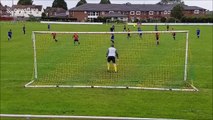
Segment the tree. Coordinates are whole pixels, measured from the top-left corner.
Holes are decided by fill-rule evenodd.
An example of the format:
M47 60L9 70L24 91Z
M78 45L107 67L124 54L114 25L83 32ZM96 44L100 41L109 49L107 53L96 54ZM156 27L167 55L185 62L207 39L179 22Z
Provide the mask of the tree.
M181 0L162 0L158 3L156 4L183 4L185 3Z
M101 4L111 4L110 0L101 0L100 3Z
M54 0L53 4L52 2L52 7L56 7L65 9L65 10L69 9L67 7L67 3L63 0Z
M86 0L81 0L77 3L76 7L78 7L79 6L87 3Z
M46 17L46 13L44 12L42 12L42 18L45 18Z
M17 4L20 5L32 5L33 4L33 0L19 0Z
M178 4L174 7L173 8L171 12L171 17L173 17L179 20L181 20L181 19L184 15L183 11L184 9L182 4Z

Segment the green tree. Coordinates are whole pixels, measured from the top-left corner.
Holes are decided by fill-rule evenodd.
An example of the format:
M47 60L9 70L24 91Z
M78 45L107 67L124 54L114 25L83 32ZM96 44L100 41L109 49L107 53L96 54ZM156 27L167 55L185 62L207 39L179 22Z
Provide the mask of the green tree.
M19 0L17 4L20 5L32 5L33 4L33 0Z
M76 7L78 7L79 6L87 3L86 0L81 0L77 3Z
M101 0L100 3L101 4L111 4L110 0Z
M65 10L69 9L67 7L67 3L63 0L54 0L53 4L52 2L52 7L56 7L65 9Z
M181 0L162 0L158 3L156 4L183 4L185 3Z
M182 17L184 17L183 9L184 11L184 9L182 4L178 4L174 7L173 8L171 12L171 17L173 17L179 20L181 20Z

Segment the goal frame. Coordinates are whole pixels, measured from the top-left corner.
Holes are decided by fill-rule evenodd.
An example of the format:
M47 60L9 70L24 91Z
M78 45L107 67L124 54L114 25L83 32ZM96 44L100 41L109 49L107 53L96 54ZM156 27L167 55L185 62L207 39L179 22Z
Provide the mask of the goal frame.
M199 91L194 85L187 82L187 78L188 74L187 69L188 71L188 58L189 40L189 31L187 30L180 30L178 31L142 31L143 34L147 34L166 33L174 33L172 32L179 33L186 33L186 40L185 53L184 72L183 80L191 86L191 88L187 89L169 88L158 88L152 87L154 88L148 87L140 87L122 86L87 86L69 85L32 85L32 83L38 79L38 74L37 61L36 42L36 34L49 34L53 33L60 34L72 34L76 33L81 34L113 34L111 33L118 34L125 34L129 33L131 34L135 34L142 33L137 31L127 32L68 32L50 31L32 31L33 52L34 60L34 79L29 82L30 83L25 84L25 87L30 88L50 88L55 87L68 88L106 88L115 89L113 88L120 89L132 89L151 90L159 90L178 91Z

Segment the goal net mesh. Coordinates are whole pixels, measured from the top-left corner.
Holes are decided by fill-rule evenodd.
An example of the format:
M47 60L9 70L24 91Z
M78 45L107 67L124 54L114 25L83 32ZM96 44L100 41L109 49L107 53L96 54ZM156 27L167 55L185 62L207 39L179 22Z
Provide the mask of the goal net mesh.
M159 31L159 45L156 45L156 33L143 33L141 38L137 32L131 33L131 37L127 39L127 33L114 33L115 39L114 45L118 52L119 56L119 61L116 61L118 70L117 74L113 70L113 65L110 66L110 71L107 71L107 62L106 53L111 44L111 33L78 33L80 44L74 44L73 33L56 33L56 38L58 42L54 41L51 33L35 33L35 51L36 55L35 57L36 61L35 65L37 68L36 72L37 77L33 85L59 85L82 86L125 86L140 87L163 88L184 88L188 87L184 79L186 48L186 33L176 33L176 40L173 39L172 32L164 33ZM35 80L35 74L33 76Z

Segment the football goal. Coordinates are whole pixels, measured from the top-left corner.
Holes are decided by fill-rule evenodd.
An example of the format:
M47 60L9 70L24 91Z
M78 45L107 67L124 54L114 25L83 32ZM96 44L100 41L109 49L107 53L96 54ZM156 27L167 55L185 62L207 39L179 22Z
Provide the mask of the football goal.
M189 33L183 30L184 31L144 31L140 32L136 31L132 32L68 32L50 31L33 31L32 33L34 61L33 80L26 84L25 87L50 87L85 88L113 88L136 89L159 90L195 91L198 91L193 85L191 71L189 41L188 39ZM106 55L108 48L113 44L117 51L120 57L116 61L118 71L114 72L112 63L109 70L107 70L107 60ZM79 35L79 42L74 43L73 36L76 33ZM113 33L114 37L114 41L112 42L111 37ZM175 37L172 35L176 33ZM156 39L158 35L159 40Z

